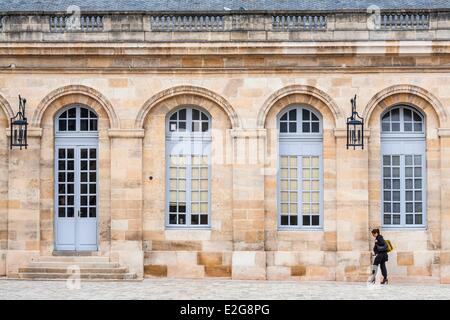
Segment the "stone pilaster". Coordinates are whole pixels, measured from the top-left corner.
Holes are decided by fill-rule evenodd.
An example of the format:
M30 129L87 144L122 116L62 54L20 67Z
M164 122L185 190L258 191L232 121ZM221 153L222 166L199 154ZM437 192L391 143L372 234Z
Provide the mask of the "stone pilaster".
M234 129L231 133L233 140L233 238L232 279L266 279L266 255L264 245L264 163L265 138L266 136L265 130L250 130Z
M8 181L9 169L8 171L9 162L8 158L9 152L9 147L8 138L6 134L0 134L0 203L0 277L7 275L6 274L6 256L8 241L8 222ZM0 127L4 132L7 121L3 117L3 115L0 111Z
M368 223L369 211L368 176L368 142L369 134L365 135L365 150L357 149L355 150L346 148L346 129L335 129L336 142L337 180L337 217L336 221L337 235L336 279L336 281L346 281L365 280L370 262L369 241L369 227Z
M42 131L37 128L30 128L28 132L28 149L16 149L10 150L9 157L8 209L8 249L6 257L6 272L8 276L14 276L18 273L18 268L26 264L31 258L39 255L40 223L40 214L39 201L40 193L39 189L40 177L40 142Z
M143 277L143 266L142 229L142 139L144 136L144 130L109 130L109 135L111 143L111 257L118 260L121 264L126 265L131 273L136 273L139 277Z
M441 162L440 160L441 168L441 173L440 177L441 181L440 191L441 195L441 210L440 208L441 216L441 249L439 263L440 261L440 275L441 283L450 284L450 210L450 202L447 200L450 199L450 163L448 159L450 158L450 129L439 129L438 131L440 138Z

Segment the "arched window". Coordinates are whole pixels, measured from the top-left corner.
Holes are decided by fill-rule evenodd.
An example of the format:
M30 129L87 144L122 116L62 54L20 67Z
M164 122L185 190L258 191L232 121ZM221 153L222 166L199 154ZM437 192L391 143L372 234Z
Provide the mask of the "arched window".
M166 134L167 158L166 162L167 174L167 202L166 207L168 227L210 227L210 145L211 139L210 126L210 116L205 112L193 107L184 107L174 112L168 117Z
M424 118L421 113L411 107L404 105L398 105L387 111L381 117L382 128L381 135L382 169L382 219L384 227L421 227L425 226L426 190L425 186L426 166L425 131Z
M97 240L98 192L97 188L98 174L98 118L96 113L86 106L77 104L68 107L59 112L55 120L55 219L56 234L55 245L57 250L73 250L77 251L90 250L97 250Z
M322 127L320 115L309 108L301 106L292 106L282 111L278 118L279 138L279 154L278 195L278 212L280 229L301 228L318 228L322 226L323 198L322 175L323 170L322 165Z
M93 132L97 131L97 116L94 111L82 106L74 106L65 110L59 115L56 128L58 132Z

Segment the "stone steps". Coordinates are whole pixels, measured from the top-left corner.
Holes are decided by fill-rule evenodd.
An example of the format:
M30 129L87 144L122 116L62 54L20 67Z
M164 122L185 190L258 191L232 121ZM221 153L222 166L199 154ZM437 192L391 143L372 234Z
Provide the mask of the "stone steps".
M41 256L43 257L39 257L32 260L34 262L65 262L70 263L68 262L72 262L84 263L82 262L91 263L103 263L110 262L110 261L109 257L93 256Z
M120 263L110 262L100 262L96 263L82 262L32 262L27 266L29 267L42 268L66 268L70 266L78 266L83 269L84 268L116 268L120 267Z
M73 275L69 273L63 273L31 272L22 272L24 273L19 272L19 279L36 280L64 280L69 278L69 277L73 278ZM99 280L132 280L136 279L136 275L128 273L80 273L79 277L80 279Z
M67 273L68 269L67 268L55 267L26 267L24 268L19 268L19 273ZM124 274L122 273L127 273L128 269L124 267L106 268L97 268L93 267L95 268L81 268L79 269L80 273L97 273L106 274L119 273Z
M126 280L136 280L137 276L128 272L128 268L120 265L118 262L111 262L109 257L89 256L43 256L35 258L26 266L19 268L18 278L30 280L64 280L70 278L74 278L75 272L79 271L79 278L83 280L117 281Z

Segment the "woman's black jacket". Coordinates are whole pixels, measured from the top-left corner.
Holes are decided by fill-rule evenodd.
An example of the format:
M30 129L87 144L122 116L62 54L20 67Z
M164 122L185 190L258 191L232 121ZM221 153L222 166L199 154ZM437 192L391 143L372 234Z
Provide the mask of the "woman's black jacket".
M375 240L375 244L373 250L378 259L381 260L387 261L388 260L387 247L386 241L384 239L381 235L378 235Z

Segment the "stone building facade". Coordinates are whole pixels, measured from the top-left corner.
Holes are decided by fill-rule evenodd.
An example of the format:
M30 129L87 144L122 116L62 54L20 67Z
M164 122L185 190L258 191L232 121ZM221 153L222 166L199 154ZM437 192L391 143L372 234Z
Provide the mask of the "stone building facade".
M395 247L388 261L391 280L450 283L450 176L450 74L450 5L445 1L411 1L400 8L394 1L381 1L380 9L362 1L347 8L334 8L332 0L322 7L306 2L277 8L255 0L245 9L247 1L209 2L194 11L183 1L172 1L179 6L166 10L155 0L151 8L134 1L124 1L123 8L112 8L100 1L80 1L80 12L61 1L46 8L38 7L46 1L12 1L0 4L0 129L5 133L0 136L0 276L18 277L23 267L40 258L53 256L57 259L79 254L102 257L119 263L138 277L162 277L365 281L369 273L373 241L368 230L378 226ZM61 174L60 161L70 162L59 153L61 143L83 147L86 140L97 151L94 196L93 230L94 249L65 243L62 239L73 225L60 221L60 192ZM28 146L27 150L9 149L9 120L17 111L18 94L27 98ZM346 119L350 114L350 98L357 94L357 111L365 118L365 149L346 149ZM385 187L385 169L394 177L397 167L403 178L410 169L421 168L421 187L414 186L414 222L409 221L407 178L398 189ZM70 108L78 108L76 131L80 132L84 109L94 112L93 135L70 135L60 121L70 126ZM408 148L408 124L421 126L412 139L423 143L425 150L387 154L384 148ZM283 161L289 162L290 186L296 190L288 202L290 215L283 215ZM82 183L75 183L75 206L65 193L66 219L74 209L83 215ZM307 121L310 135L288 135L295 131L280 132L286 110L293 111L286 123L301 127ZM392 138L381 125L385 120L393 128L399 122L405 132ZM81 148L73 179L82 181L83 152ZM317 193L296 185L307 181L317 182ZM76 241L84 224L72 212L71 218L80 221L75 230ZM408 154L420 156L408 168ZM186 157L178 157L177 148L188 150ZM292 178L293 172L303 174L303 179ZM417 119L406 121L410 110ZM205 215L194 219L196 209ZM294 152L284 159L280 152Z

